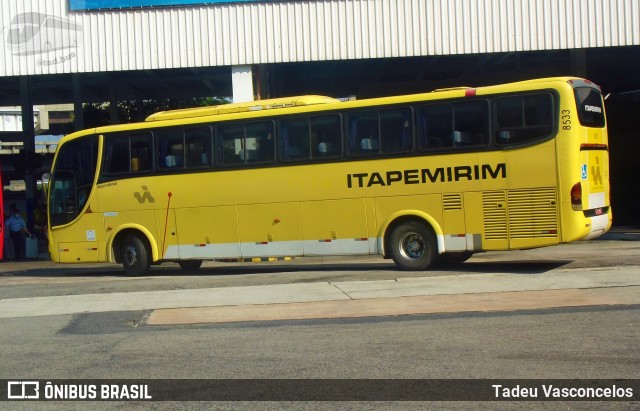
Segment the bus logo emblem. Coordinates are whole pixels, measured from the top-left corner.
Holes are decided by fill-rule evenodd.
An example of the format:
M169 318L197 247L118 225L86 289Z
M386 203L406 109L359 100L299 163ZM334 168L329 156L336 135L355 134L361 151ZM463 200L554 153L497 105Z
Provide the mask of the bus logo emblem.
M585 164L583 164L581 168L582 170L581 175L583 180L586 180L588 177L587 165Z
M596 165L595 166L591 166L591 173L594 185L598 186L602 186L603 184L602 173L600 168L600 164L599 157L595 157L595 161Z
M7 399L40 399L39 385L39 381L7 381Z
M152 196L148 190L147 186L141 186L143 193L137 192L134 193L134 196L139 203L142 204L146 201L147 201L148 199L149 203L154 203L155 201L154 197Z

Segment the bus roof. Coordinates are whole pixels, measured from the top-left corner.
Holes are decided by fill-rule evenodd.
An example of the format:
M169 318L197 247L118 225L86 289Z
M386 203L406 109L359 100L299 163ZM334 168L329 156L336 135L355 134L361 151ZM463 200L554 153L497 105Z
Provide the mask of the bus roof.
M315 106L321 111L324 107L329 110L345 108L365 108L373 106L405 103L409 102L468 97L476 95L478 96L522 89L537 89L541 87L550 87L551 83L563 83L570 87L589 86L597 88L597 86L587 80L576 77L552 77L526 80L510 83L477 87L455 87L408 95L378 97L359 100L345 101L325 96L313 95L295 96L203 107L188 108L158 112L147 117L146 121L134 123L107 125L75 132L64 137L59 144L63 144L73 139L94 133L105 133L132 130L142 130L153 127L152 123L168 122L162 126L176 124L172 121L195 123L220 120L234 120L249 117L258 117L269 116L270 109L282 114L281 109L298 108L302 111L312 111Z
M180 119L226 114L245 112L266 110L280 108L332 103L337 103L341 101L330 97L314 95L308 95L306 96L300 96L279 98L237 103L233 103L213 106L190 108L158 112L147 117L145 121L156 121Z

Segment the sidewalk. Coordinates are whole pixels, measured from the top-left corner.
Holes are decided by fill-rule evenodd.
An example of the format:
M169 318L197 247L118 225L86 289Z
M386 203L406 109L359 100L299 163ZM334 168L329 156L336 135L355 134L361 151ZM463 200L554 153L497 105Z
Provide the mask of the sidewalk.
M294 312L300 315L309 307L306 303L332 302L332 317L341 317L357 301L368 302L377 301L370 309L378 315L397 315L392 307L415 303L410 297L428 298L438 296L451 296L469 295L482 296L473 310L490 311L497 298L506 294L512 297L512 302L532 301L528 308L549 307L549 303L539 305L550 291L554 296L552 306L567 306L631 304L640 304L640 277L637 266L586 269L562 269L534 275L502 273L452 275L436 277L402 278L392 280L301 283L200 289L129 292L0 299L0 318L13 318L105 312L173 309L180 308L191 310L201 308L205 309L232 307L233 311L248 309L258 313L273 305L278 310L296 303ZM434 305L422 303L419 312ZM525 298L521 292L539 292ZM517 309L508 304L500 310ZM180 314L180 318L191 315L192 311ZM586 295L575 290L587 290ZM577 299L582 302L570 304ZM167 323L163 320L155 323ZM468 298L461 303L468 303Z

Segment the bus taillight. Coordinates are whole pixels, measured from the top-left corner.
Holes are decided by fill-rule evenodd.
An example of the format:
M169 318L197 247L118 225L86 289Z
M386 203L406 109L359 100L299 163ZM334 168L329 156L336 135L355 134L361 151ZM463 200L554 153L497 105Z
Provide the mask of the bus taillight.
M579 211L582 210L582 190L581 183L579 182L575 184L574 185L571 190L571 202L573 210Z

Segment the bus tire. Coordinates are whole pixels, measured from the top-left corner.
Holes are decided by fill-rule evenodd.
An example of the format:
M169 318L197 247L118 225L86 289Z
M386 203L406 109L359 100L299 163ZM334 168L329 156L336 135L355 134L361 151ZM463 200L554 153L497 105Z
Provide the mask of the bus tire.
M437 243L434 233L426 224L415 221L408 221L400 224L391 231L390 238L390 255L397 266L404 270L415 271L424 270L432 266L436 263L438 258Z
M151 263L150 254L146 244L137 234L128 234L124 239L121 245L121 260L126 274L130 276L139 276L148 273Z
M201 266L203 262L202 260L179 260L178 263L180 267L183 271L194 271L198 270Z

